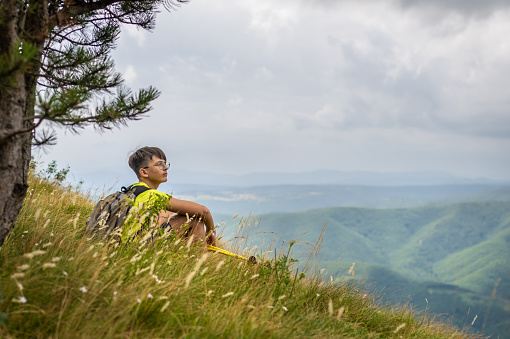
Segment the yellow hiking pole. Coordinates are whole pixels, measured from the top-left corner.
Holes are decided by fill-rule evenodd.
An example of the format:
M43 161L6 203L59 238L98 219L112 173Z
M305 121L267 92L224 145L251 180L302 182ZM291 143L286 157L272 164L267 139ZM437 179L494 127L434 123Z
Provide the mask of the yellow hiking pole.
M236 254L220 248L210 245L208 245L207 248L208 250L218 252L222 254L230 256L236 258L244 260L250 263L255 264L257 263L256 259L253 255L248 258L243 257Z

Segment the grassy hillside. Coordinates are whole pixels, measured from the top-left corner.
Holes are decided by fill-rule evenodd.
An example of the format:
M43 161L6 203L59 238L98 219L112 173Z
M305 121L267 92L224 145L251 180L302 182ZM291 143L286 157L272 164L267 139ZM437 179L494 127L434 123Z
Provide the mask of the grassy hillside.
M232 258L209 253L167 235L123 245L97 241L84 234L84 223L93 206L88 198L72 190L33 176L30 181L30 190L15 228L0 251L0 337L5 338L79 338L146 337L199 338L270 338L293 337L368 338L396 337L415 338L464 338L475 337L407 309L382 304L380 294L373 294L357 281L323 282L312 268L317 264L310 262L304 276L291 270L287 247L259 249L259 256L271 255L270 265L250 265ZM238 242L229 244L231 249L242 252L246 250Z

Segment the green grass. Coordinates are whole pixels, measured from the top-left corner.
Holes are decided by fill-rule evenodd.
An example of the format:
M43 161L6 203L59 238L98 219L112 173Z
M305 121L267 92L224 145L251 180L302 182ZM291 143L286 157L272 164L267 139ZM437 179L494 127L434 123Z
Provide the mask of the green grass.
M283 337L356 338L476 338L447 324L405 308L382 303L383 297L356 280L332 283L323 281L316 269L319 263L312 261L307 263L304 275L294 270L290 243L280 247L269 246L258 250L258 256L268 262L269 266L248 264L230 257L209 253L171 237L159 237L152 241L142 240L124 245L95 240L84 233L84 224L94 204L86 196L36 176L30 178L30 189L15 227L0 251L0 338L7 338L204 338L279 338ZM251 250L245 247L248 223L245 218L239 225L239 241L221 245L246 256ZM320 238L314 249L317 254Z

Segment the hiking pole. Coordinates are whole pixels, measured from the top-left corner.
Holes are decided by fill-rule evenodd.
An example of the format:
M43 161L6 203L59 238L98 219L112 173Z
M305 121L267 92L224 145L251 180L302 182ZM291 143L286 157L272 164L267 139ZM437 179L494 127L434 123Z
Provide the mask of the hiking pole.
M255 264L257 263L256 259L253 255L248 258L243 257L236 254L228 251L211 245L207 245L207 248L208 250L218 252L222 254L236 258L241 259L248 262L248 263Z

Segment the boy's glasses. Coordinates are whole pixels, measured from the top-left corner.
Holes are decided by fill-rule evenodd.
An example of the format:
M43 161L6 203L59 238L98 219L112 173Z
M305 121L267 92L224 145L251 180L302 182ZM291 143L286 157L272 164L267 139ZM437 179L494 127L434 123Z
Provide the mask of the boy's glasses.
M165 170L165 166L166 168L170 168L170 162L167 162L161 161L157 163L151 166L154 166L158 166L161 170ZM143 167L143 169L148 169L150 166L145 166L147 167Z

